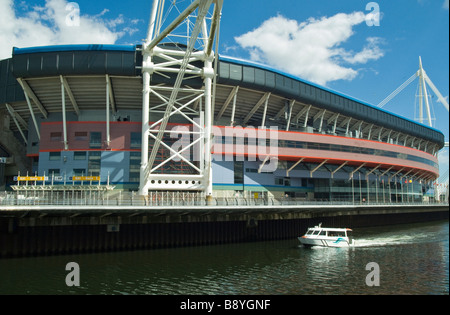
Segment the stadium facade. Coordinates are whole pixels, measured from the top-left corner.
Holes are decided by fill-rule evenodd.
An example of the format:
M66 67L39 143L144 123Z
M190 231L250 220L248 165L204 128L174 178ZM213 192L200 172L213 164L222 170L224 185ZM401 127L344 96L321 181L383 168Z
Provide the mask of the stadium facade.
M218 56L212 116L214 137L212 169L213 194L217 197L292 198L304 200L341 200L391 202L420 201L439 174L437 154L444 145L444 135L439 131L342 94L268 67L242 60ZM114 185L115 189L138 191L139 186L143 132L142 127L142 71L143 59L140 46L107 45L70 45L23 48L14 48L12 58L0 61L0 104L1 122L0 153L2 157L0 185L7 188L18 184L16 176L26 174L45 178L38 185L67 185L88 180L85 184ZM203 162L197 158L204 148L184 145L195 142L195 126L181 114L172 116L169 122L175 132L164 135L166 143L172 143L172 150L161 146L155 159L162 163L182 146L189 149L181 152L185 159L171 159L156 171L165 174L189 173ZM158 123L164 111L157 109L160 99L168 99L176 77L156 72L151 77L153 91L150 102L155 110L150 112L149 121ZM179 99L184 97L196 111L193 115L202 125L202 101L182 90ZM182 87L187 90L204 85L199 76L183 79ZM156 181L151 189L161 191L178 189L166 182ZM164 48L182 51L186 46L171 43ZM190 130L189 137L183 137L183 130ZM195 190L194 182L189 190ZM155 142L149 141L150 148Z

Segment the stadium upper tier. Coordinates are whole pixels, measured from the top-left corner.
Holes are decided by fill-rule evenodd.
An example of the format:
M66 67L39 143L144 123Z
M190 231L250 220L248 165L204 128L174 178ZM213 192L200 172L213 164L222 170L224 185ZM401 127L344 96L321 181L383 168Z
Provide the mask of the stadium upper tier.
M239 125L244 126L276 126L281 130L326 134L398 144L434 154L444 146L444 136L442 132L344 95L266 66L226 57L220 57L216 67L218 76L215 97L214 124L221 126ZM108 81L112 88L111 99L113 111L142 110L142 80L141 76L142 56L139 46L113 45L67 45L25 48L14 48L12 58L0 61L0 110L5 108L5 104L10 104L18 121L27 122L31 114L23 91L25 90L32 100L33 111L46 118L48 114L61 112L61 83L66 86L66 95L67 111L78 112L87 110L104 109L106 85ZM170 84L174 78L154 73L151 85ZM185 79L183 83L187 86L198 86L202 84L200 76ZM173 49L183 49L183 45L173 45ZM233 106L233 98L237 98L237 106ZM14 129L13 117L11 115L11 128Z

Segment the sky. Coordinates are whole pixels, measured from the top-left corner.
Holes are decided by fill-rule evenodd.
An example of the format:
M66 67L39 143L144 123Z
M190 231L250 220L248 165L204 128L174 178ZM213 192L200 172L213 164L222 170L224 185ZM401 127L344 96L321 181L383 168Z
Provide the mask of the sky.
M219 54L261 63L340 92L373 105L377 105L418 70L420 55L426 72L448 103L449 87L449 0L381 0L377 1L347 0L224 0L220 33ZM150 13L153 1L82 0L71 2L64 0L0 0L0 59L10 58L13 46L20 47L66 44L140 44L146 35ZM416 95L418 84L417 79L382 108L412 120L418 117ZM432 92L433 127L442 131L449 142L449 127L448 112ZM440 153L441 169L448 169L448 148Z

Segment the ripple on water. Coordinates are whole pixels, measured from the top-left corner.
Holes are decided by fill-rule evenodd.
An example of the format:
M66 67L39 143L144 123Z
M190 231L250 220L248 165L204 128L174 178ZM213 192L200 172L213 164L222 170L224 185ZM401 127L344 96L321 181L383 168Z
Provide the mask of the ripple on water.
M298 245L298 240L233 244L187 248L64 256L0 260L0 294L191 294L221 294L225 295L256 294L449 294L449 244L448 221L430 223L362 229L355 229L354 234L358 245L354 248L305 248ZM79 262L81 275L81 288L71 288L64 286L65 266L68 261ZM368 272L364 267L370 262L378 262L381 273L381 287L369 287L364 283Z

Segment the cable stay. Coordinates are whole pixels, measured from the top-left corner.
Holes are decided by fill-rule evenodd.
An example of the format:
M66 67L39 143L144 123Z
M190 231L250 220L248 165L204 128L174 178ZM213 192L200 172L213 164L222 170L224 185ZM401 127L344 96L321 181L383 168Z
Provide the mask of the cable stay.
M381 102L377 105L378 107L382 108L391 100L397 95L404 89L412 83L418 76L418 71L413 75L406 81L393 92Z
M387 97L377 105L380 108L382 108L396 96L408 86L417 78L419 78L419 119L419 123L424 123L423 111L424 109L424 102L427 116L428 125L432 128L431 108L430 110L429 98L430 96L427 90L427 84L437 97L439 102L449 111L449 106L447 101L442 95L426 73L424 69L423 69L421 57L419 57L419 70L415 73L407 80L395 90Z

